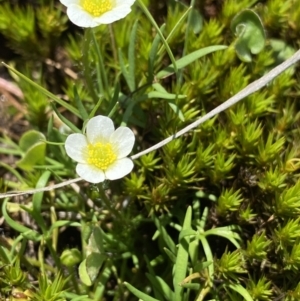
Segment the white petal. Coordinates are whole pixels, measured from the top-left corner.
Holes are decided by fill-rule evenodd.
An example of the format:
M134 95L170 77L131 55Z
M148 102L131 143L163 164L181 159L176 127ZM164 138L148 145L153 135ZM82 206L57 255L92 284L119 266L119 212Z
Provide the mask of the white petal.
M70 4L72 5L69 5L67 10L67 14L72 23L73 23L78 26L83 27L95 27L99 25L96 21L95 23L95 18L87 12L79 5L75 4Z
M77 133L79 134L72 134L67 137L65 144L65 148L68 156L70 157L77 162L81 163L85 163L86 162L86 158L85 153L87 146L87 142L86 137L82 134Z
M109 142L109 138L114 131L114 127L113 123L111 119L107 117L99 115L90 119L87 124L87 131L86 129L87 135L87 139L89 143L94 144L98 142L106 143Z
M126 6L132 6L133 4L136 0L116 0L116 7L119 6L123 6L121 5Z
M135 141L135 137L133 133L129 128L125 127L119 127L110 137L110 142L113 146L114 151L117 155L118 159L123 158L129 155L129 154L132 150Z
M101 24L109 24L123 18L131 12L131 8L127 6L123 5L122 5L111 10L98 17L95 17L94 20L96 22L100 25Z
M134 165L131 159L127 158L123 158L118 160L113 164L106 170L105 169L105 174L106 178L110 180L114 180L119 179L130 173L133 168Z
M76 167L76 171L77 173L80 177L88 182L93 183L99 183L104 181L105 179L105 175L103 171L91 165L86 164L82 164L78 163Z
M79 4L80 2L80 0L60 0L60 1L63 5L68 6L72 4Z

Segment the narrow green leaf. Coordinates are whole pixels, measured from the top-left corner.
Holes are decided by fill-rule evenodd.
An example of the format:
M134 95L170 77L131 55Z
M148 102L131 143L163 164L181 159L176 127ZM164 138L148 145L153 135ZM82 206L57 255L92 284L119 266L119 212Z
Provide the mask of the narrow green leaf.
M1 166L6 169L18 179L22 184L23 185L27 188L27 185L24 179L23 178L23 177L15 168L10 165L0 161L0 166Z
M205 237L206 236L211 235L217 235L225 238L229 240L236 248L240 248L240 245L238 241L241 241L240 235L232 230L236 230L239 229L233 226L227 226L225 227L220 227L211 229L204 232Z
M154 67L158 53L158 47L161 40L160 37L161 36L157 33L154 39L149 53L148 62L148 70L149 76L148 81L151 82L153 81L154 75ZM166 25L164 24L160 27L160 30L163 34Z
M228 284L228 287L240 294L246 301L254 301L253 299L247 290L239 284Z
M32 202L32 214L34 218L34 219L43 232L44 234L47 230L47 227L43 218L41 214L41 208L44 192L38 192L33 195ZM45 171L40 177L37 183L35 188L42 188L46 186L51 175L51 171Z
M52 108L55 112L61 121L69 127L73 132L77 133L81 133L81 130L80 130L70 121L59 112L56 107L55 104L51 104Z
M81 227L81 224L77 222L74 222L66 220L59 220L52 224L49 230L49 231L51 234L53 230L57 228L68 226L77 227Z
M177 68L180 69L185 67L196 60L210 53L220 50L226 49L227 47L228 46L221 45L217 45L215 46L211 46L197 50L183 57L176 61ZM156 79L161 79L166 77L174 73L175 71L173 65L169 65L168 67L158 72L156 76Z
M176 254L176 246L174 242L167 232L165 228L161 225L161 221L157 218L155 216L154 221L154 222L157 228L159 233L161 236L163 240L166 244L167 246L173 254Z
M96 69L97 67L97 78L99 89L98 94L104 94L107 96L108 96L109 86L108 82L107 73L104 62L102 54L98 43L96 37L94 30L92 30L92 36L94 44L94 47L96 51L97 59Z
M10 264L11 262L11 261L8 250L0 245L0 257L2 264Z
M96 113L102 102L102 98L99 98L99 99L96 104L93 108L89 115L89 119L95 116Z
M2 63L2 64L14 73L16 74L22 79L30 85L34 87L39 91L54 101L70 111L71 112L77 116L80 117L78 110L66 102L56 96L47 90L28 78L18 71L12 67L4 63Z
M111 118L115 112L117 108L119 103L118 104L120 89L120 85L119 81L117 81L114 88L114 93L110 103L110 107L108 108L107 113L106 115Z
M182 112L175 103L170 100L169 99L168 104L170 107L174 112L180 119L181 121L185 121L185 120L184 116Z
M162 278L158 276L154 276L147 273L146 274L147 278L149 279L152 284L160 294L162 294L166 300L174 300L174 293L168 285ZM162 300L162 298L159 299Z
M24 226L23 225L18 223L12 219L10 217L7 212L7 209L6 209L8 201L8 199L9 198L5 199L2 205L2 213L4 217L7 224L12 228L18 232L23 233L28 232L28 233L32 231L36 234L36 237L39 237L39 234L33 230Z
M190 228L191 229L186 229L181 231L179 237L179 241L185 237L190 236L194 236L198 233L196 231Z
M180 28L180 26L189 14L192 8L192 6L188 7L187 9L177 22L170 32L168 36L166 37L166 41L169 41L172 37L175 34L176 30ZM158 53L160 54L162 50L162 48L160 48Z
M207 262L211 262L213 263L208 266L208 270L210 278L213 280L214 272L214 263L213 265L214 260L212 252L209 244L205 236L201 235L199 235L199 238L201 242L206 258Z
M137 1L143 11L149 20L156 30L160 37L163 44L164 45L167 52L172 63L172 64L174 71L176 74L176 76L178 72L178 68L173 54L164 36L154 19L149 11L145 5L142 0L139 0Z
M136 89L135 78L135 59L136 55L135 54L136 40L137 34L138 20L136 20L133 26L131 31L129 44L128 51L128 61L129 65L128 70L128 80L129 80L128 84L131 92L132 92Z
M122 74L123 75L128 86L131 92L134 90L131 90L131 81L127 68L125 64L124 59L122 52L122 50L120 49L118 49L119 61Z
M164 249L164 250L169 258L174 265L176 261L176 255L175 257L174 253L172 253L169 249L165 248Z
M198 283L184 283L180 285L184 288L185 288L199 291L201 287L202 286Z
M179 245L176 259L174 275L173 283L175 292L175 301L179 301L183 300L183 287L180 286L180 284L186 276L187 269L188 263L188 247L190 239L190 237L186 236L179 241ZM191 229L192 210L193 209L189 206L186 213L182 229L181 233L182 232Z
M91 70L90 65L90 52L92 48L91 47L91 42L93 34L93 28L88 28L85 30L84 37L82 51L83 52L82 59L84 77L87 87L92 98L94 102L94 103L98 103L99 97L96 92L96 90L94 86L94 79L93 79Z
M152 297L147 294L142 292L134 287L128 283L126 282L124 282L124 284L130 292L134 294L135 296L144 301L162 301L157 299L156 299Z
M147 94L148 98L160 98L170 100L178 99L176 98L182 99L186 98L186 95L179 95L168 93L160 92L156 91L152 91L148 93Z
M77 107L81 116L82 120L87 120L88 118L88 114L81 100L77 90L76 85L74 85L73 88L74 99Z

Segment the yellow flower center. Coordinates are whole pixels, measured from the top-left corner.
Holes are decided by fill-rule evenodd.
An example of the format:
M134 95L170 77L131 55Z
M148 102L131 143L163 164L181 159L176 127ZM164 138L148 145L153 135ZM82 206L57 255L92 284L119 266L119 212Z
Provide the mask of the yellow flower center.
M95 17L96 17L100 16L106 12L111 10L113 7L113 5L112 0L81 0L81 4L84 10L86 11Z
M87 161L88 163L97 167L102 170L106 170L112 163L116 161L117 157L113 150L112 145L109 143L104 144L99 142L100 143L93 144L89 144L87 149L88 151Z

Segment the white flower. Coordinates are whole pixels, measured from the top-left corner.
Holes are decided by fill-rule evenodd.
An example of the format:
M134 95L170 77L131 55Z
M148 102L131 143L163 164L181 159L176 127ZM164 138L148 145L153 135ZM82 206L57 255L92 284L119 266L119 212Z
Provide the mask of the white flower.
M72 22L78 26L85 27L95 27L101 24L109 24L113 22L123 18L131 12L131 7L136 0L60 0L61 3L67 7L67 14L69 18Z
M65 143L65 148L68 155L70 157L78 163L76 169L77 174L86 181L93 183L98 183L102 182L106 179L113 180L121 178L128 174L133 169L133 163L131 159L127 158L133 147L135 139L133 132L128 127L120 127L115 130L112 120L107 117L99 115L90 119L87 124L86 129L86 135L76 133L68 136Z

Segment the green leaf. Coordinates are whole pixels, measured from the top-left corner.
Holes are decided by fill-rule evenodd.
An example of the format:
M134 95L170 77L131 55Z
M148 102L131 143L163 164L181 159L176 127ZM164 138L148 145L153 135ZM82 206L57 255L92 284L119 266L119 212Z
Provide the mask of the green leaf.
M7 207L8 198L6 199L5 199L2 205L2 213L5 219L5 222L12 228L18 232L22 233L25 235L23 236L29 237L33 240L35 241L39 241L41 237L38 232L35 231L20 224L15 221L8 215L6 207Z
M169 258L174 265L176 261L176 255L175 257L174 253L172 253L169 249L165 248L164 249L164 250Z
M148 98L160 98L170 100L182 99L186 97L186 95L181 95L168 93L166 89L161 85L158 83L154 83L152 84L153 88L157 91L153 91L147 94L148 96ZM171 108L178 117L183 121L185 120L182 112L174 102L168 101L168 103Z
M154 39L149 53L148 64L148 70L149 76L148 81L151 82L153 81L154 71L154 65L156 61L156 58L158 54L158 47L161 40L160 37L161 36L157 33ZM160 28L160 31L163 33L166 26L164 23Z
M89 250L91 252L103 253L104 252L103 241L103 233L99 227L94 227L93 231L89 239L88 244L88 248L87 255Z
M92 30L92 38L94 43L93 44L95 50L96 56L96 69L98 88L98 95L102 95L105 94L105 96L108 96L107 93L109 91L109 87L107 75L107 69L104 63L103 55L102 54L99 45L99 43L96 38L95 31L96 30Z
M128 52L128 61L129 65L128 70L128 85L130 89L131 93L132 92L136 89L135 78L135 63L136 53L135 55L136 39L137 33L138 19L137 19L134 24L131 31L129 43Z
M45 136L41 133L37 131L33 130L32 130L23 134L20 140L19 145L20 147L25 153L22 159L21 159L16 163L18 167L22 168L24 170L29 171L33 169L36 164L43 164L45 159L46 144L44 141L46 140Z
M203 25L203 18L199 11L197 9L193 8L192 9L190 13L189 22L190 20L190 26L193 30L194 34L199 34L202 29Z
M92 282L87 272L86 264L86 260L87 259L83 260L79 266L79 276L81 281L87 286L91 286L92 284Z
M183 57L176 61L177 68L180 69L185 67L196 60L210 53L220 50L226 49L227 47L228 46L221 45L217 45L215 46L211 46L197 50ZM169 65L168 67L158 72L156 76L156 79L161 79L166 77L174 73L175 71L173 65Z
M191 229L186 229L181 231L179 237L179 241L185 237L190 236L194 236L198 233L196 231L190 228Z
M160 98L169 100L173 100L179 98L177 99L182 99L186 98L186 95L179 95L173 94L166 92L150 91L152 92L147 93L148 98Z
M99 273L100 269L107 258L107 255L93 252L87 257L86 262L86 270L89 277L92 283L94 282Z
M242 61L247 62L252 62L252 54L257 54L264 48L265 44L265 33L262 22L257 14L253 11L248 9L241 12L235 16L231 23L231 29L238 37L238 38L235 44L235 49L238 56Z
M201 235L199 236L199 240L200 240L207 260L207 262L211 262L213 264L208 265L208 272L211 279L213 280L214 272L214 266L213 261L214 263L214 258L212 252L212 251L208 242L205 236Z
M180 286L180 284L186 276L187 269L188 263L188 247L190 239L190 238L191 237L187 236L180 240L180 243L178 249L175 266L174 277L173 282L175 293L175 301L179 301L183 300L183 287ZM182 231L186 231L191 229L192 209L191 207L188 207L181 232L179 236L180 238Z
M146 275L149 280L156 291L163 296L164 296L164 299L169 300L174 300L174 293L168 285L162 278L158 276L154 276L148 273ZM159 299L162 300L162 298Z
M126 282L124 282L124 284L130 292L134 294L135 296L144 301L162 301L157 299L156 299L152 297L147 294L140 291L128 283Z
M204 235L206 236L211 235L217 235L225 238L229 240L236 248L240 248L240 245L238 241L242 240L241 239L238 233L237 233L231 230L236 230L239 228L235 226L224 226L226 227L221 227L215 228L205 231Z
M125 64L124 58L122 53L121 49L118 49L119 62L122 74L124 77L129 88L130 89L131 82L130 82L131 80L128 73L127 68Z
M166 244L167 246L174 255L176 252L176 246L174 242L167 232L165 228L161 225L161 221L157 218L155 216L154 222L158 230L157 233L161 236L163 240Z
M61 114L57 108L56 108L55 104L51 104L52 108L61 121L69 127L73 132L77 133L81 133L81 129L80 131L74 124Z
M137 1L140 7L143 11L153 26L156 30L167 52L172 63L172 64L174 71L176 74L176 76L178 72L178 68L173 54L171 49L168 44L164 36L153 17L149 11L147 7L143 2L142 0L139 0Z
M12 67L4 63L1 63L11 71L17 75L27 83L32 86L36 88L39 91L62 106L63 107L67 109L74 114L79 117L80 117L80 115L77 109L76 109L72 106L66 102L56 96L47 90L28 78L24 75Z
M41 207L43 199L44 192L39 192L34 194L32 201L32 207L33 205L32 211L32 215L34 219L38 225L43 231L44 233L47 231L47 227L41 213ZM35 188L42 188L46 186L51 175L51 171L45 171L40 177L37 183Z
M117 81L114 88L114 93L110 103L110 107L108 108L107 113L106 115L111 118L115 112L118 106L119 95L120 91L120 85L119 81Z
M59 220L52 224L49 230L50 234L54 229L66 226L81 227L81 224L77 222L74 222L66 220Z
M239 284L228 284L228 287L240 294L246 301L254 301L248 291L243 287Z
M77 107L81 116L82 120L87 120L88 118L89 117L87 112L82 102L82 100L81 100L77 90L76 85L73 86L74 99Z

